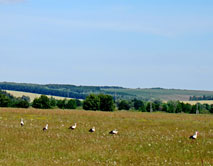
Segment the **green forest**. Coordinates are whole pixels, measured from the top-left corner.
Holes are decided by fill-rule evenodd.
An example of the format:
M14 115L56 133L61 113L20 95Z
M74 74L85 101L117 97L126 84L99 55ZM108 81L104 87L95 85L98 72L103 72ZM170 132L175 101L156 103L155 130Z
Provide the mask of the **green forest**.
M137 99L146 101L153 100L160 100L164 101L175 100L185 101L190 100L203 98L201 97L206 96L213 96L213 91L186 90L175 89L153 88L128 88L112 86L81 86L61 84L44 84L46 85L38 84L21 83L7 82L0 82L0 89L5 90L10 90L26 92L42 94L47 95L59 96L63 97L79 99L84 99L90 94L104 94L111 95L116 100L132 100L136 98Z

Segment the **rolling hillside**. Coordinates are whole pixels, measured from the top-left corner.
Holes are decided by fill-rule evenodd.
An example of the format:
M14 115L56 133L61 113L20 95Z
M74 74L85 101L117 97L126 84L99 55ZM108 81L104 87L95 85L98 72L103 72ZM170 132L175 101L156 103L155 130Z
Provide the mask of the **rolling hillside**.
M170 89L157 88L141 89L135 89L119 87L111 86L77 86L73 85L55 84L49 84L43 85L39 84L19 83L4 82L0 82L0 89L4 90L8 90L25 92L41 94L64 97L81 99L85 99L85 97L91 93L102 93L111 95L115 97L115 99L134 99L134 98L146 100L155 99L159 99L165 101L171 100L175 100L188 101L190 96L202 96L204 95L209 96L213 96L213 91L190 90Z
M108 92L108 91L112 92L112 91L116 93L124 93L137 98L152 99L160 99L165 101L172 100L188 101L190 96L202 96L204 95L209 96L207 95L211 96L213 95L213 91L190 90L172 89L155 88L143 89L127 89L123 88L125 89L106 89L103 91Z

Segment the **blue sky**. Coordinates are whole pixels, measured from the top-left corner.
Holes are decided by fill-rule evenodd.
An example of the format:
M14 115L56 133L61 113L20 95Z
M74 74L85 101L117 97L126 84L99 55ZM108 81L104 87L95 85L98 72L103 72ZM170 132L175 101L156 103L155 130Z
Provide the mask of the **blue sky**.
M127 87L132 88L143 88L156 87L186 89L190 89L213 90L213 9L213 0L180 0L176 1L166 0L107 0L103 1L97 0L83 0L79 1L69 0L0 0L0 57L1 61L0 70L0 81L24 82L45 84L48 83L57 83L81 85L110 85Z

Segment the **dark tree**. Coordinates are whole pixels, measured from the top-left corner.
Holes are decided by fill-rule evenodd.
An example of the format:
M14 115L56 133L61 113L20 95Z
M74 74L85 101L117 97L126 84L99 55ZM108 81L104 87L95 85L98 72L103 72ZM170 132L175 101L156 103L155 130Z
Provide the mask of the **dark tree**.
M183 112L183 107L184 103L182 103L178 102L176 108L175 113L179 113Z
M100 110L103 111L113 111L114 109L114 104L113 97L109 95L100 94L98 97L99 97L100 101Z
M61 109L65 109L66 107L66 101L67 103L66 99L62 100L57 100L57 107Z
M123 100L119 102L118 105L118 109L121 110L129 110L130 109L130 105L128 101L124 100Z
M162 107L161 107L162 105L162 101L160 100L156 100L152 103L154 103L154 109L157 111L161 111Z
M148 102L146 106L146 110L147 112L151 112L150 108L151 109L152 107L152 111L156 111L155 107L155 103L153 102ZM150 107L150 105L151 105L151 106Z
M66 109L76 109L77 106L76 101L75 99L72 99L68 100L68 101L65 106Z
M211 104L210 113L213 113L213 104Z
M57 100L55 98L51 97L50 100L50 104L52 108L56 107L57 105Z
M183 112L188 113L190 113L192 110L192 106L188 103L187 103L183 105Z
M46 95L42 95L38 98L34 99L32 106L35 108L47 109L51 108L50 101L50 100Z
M76 103L77 107L83 106L82 105L82 101L78 99L76 99Z
M141 112L145 112L146 110L145 103L142 101L137 99L133 99L135 100L132 100L134 109L136 110L140 110Z
M9 97L2 93L0 93L0 107L9 107L11 103L11 99Z
M167 103L163 103L162 107L162 111L167 112L168 112L168 107Z
M177 106L178 102L176 101L169 101L167 102L168 108L168 112L171 113L175 113L176 111Z
M91 95L87 96L83 103L83 109L88 110L100 110L100 99L97 95L93 94L89 94Z
M28 101L20 99L15 102L13 103L15 103L14 106L14 107L21 108L29 108L30 105Z
M134 110L140 110L138 109L144 105L144 104L141 100L135 99L133 100L132 100L134 108L136 109Z

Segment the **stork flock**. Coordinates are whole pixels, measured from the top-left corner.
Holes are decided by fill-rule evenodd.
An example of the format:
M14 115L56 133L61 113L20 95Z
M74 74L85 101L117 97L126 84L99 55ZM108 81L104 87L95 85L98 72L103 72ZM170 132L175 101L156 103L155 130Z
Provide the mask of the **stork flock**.
M118 133L117 129L113 129L115 130L112 130L108 133L114 135L118 134ZM68 129L74 130L75 128L76 130L77 124L76 122L75 124L69 127ZM93 126L90 130L89 128L89 132L93 133L94 131L95 133L95 127ZM22 117L21 119L21 122L20 123L22 128L24 125L24 121ZM43 132L44 131L48 130L48 124L45 124L47 125L43 128Z
M197 139L199 132L197 131L196 130L195 134L192 135L188 138L195 140L193 139ZM116 129L112 130L108 133L114 135L118 134L118 130ZM68 129L74 130L75 128L76 130L77 124L76 122L75 124L69 127ZM90 132L92 133L96 131L94 125L90 130L89 128L89 132ZM24 125L24 121L22 117L21 119L21 122L20 123L22 128ZM43 128L43 132L44 131L48 130L48 124L45 124L47 125Z

